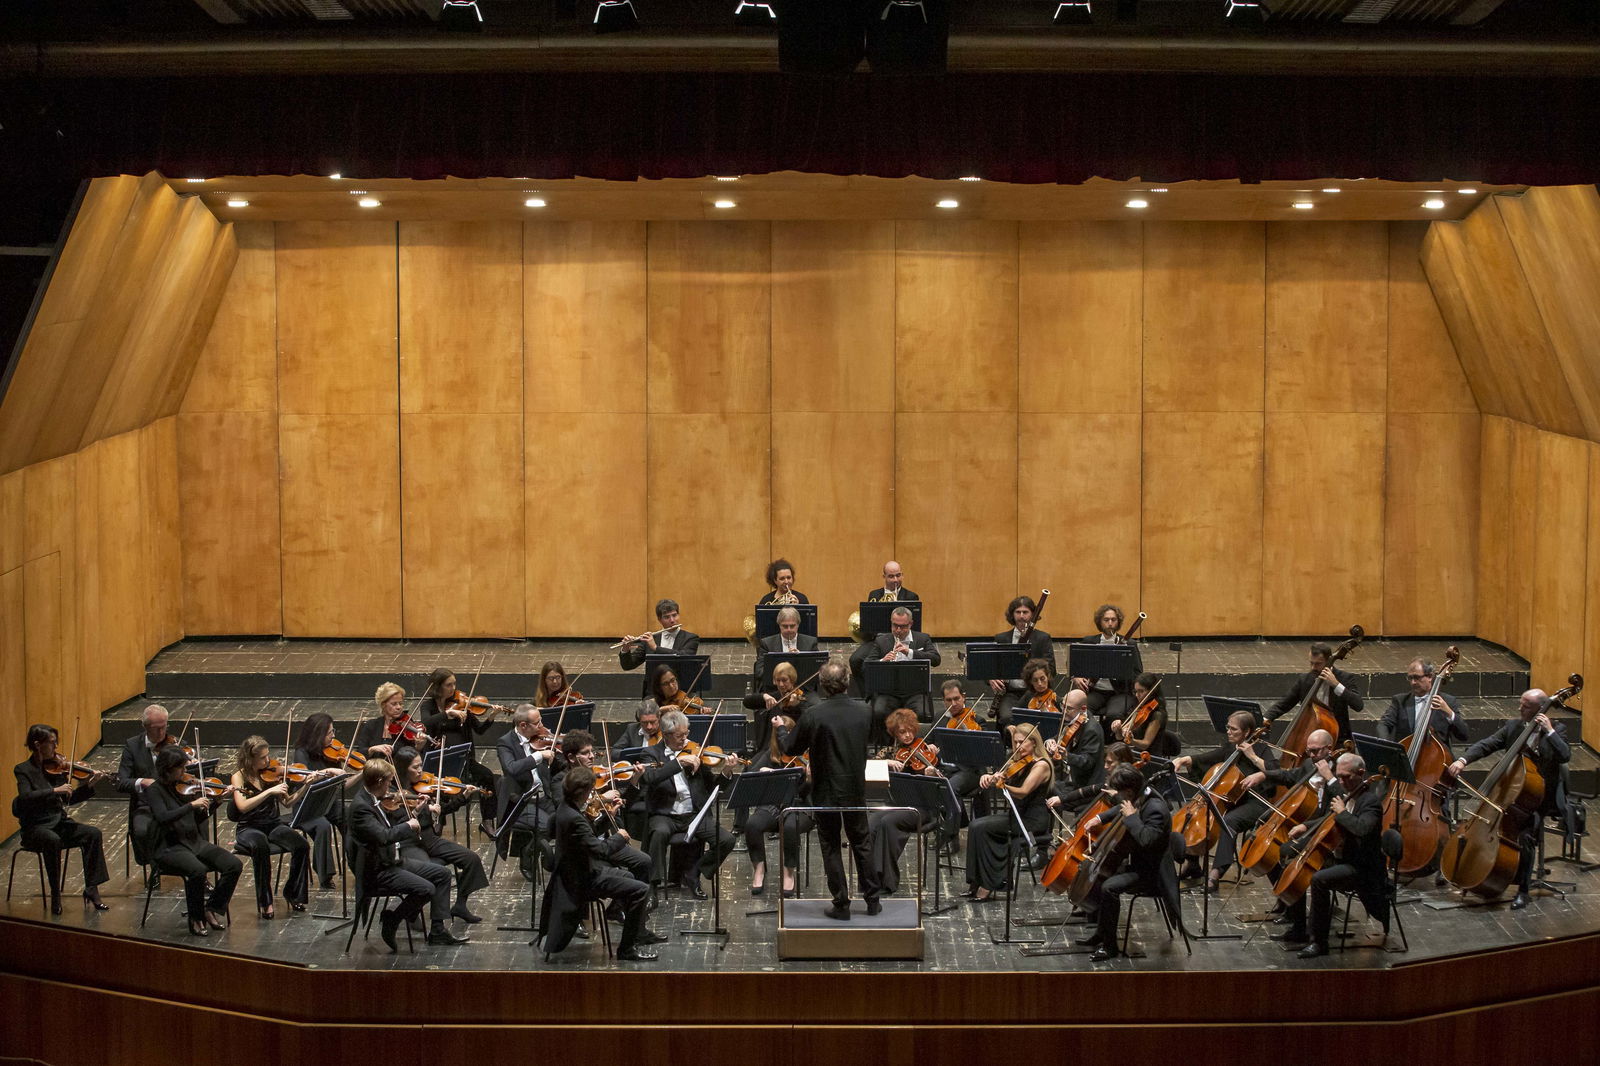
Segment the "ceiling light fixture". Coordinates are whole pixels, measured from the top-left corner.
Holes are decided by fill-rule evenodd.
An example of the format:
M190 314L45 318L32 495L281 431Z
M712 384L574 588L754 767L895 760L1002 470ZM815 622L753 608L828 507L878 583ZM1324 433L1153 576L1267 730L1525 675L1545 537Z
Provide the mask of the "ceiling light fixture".
M723 199L724 200L716 200L713 205L716 209L730 209L735 207L736 205L735 201Z
M363 208L375 208L380 206L381 202L377 199L368 197L359 200L357 205Z
M529 198L524 201L524 206L531 208L542 208L548 205L545 199L537 198Z
M959 181L968 182L980 182L984 179L975 175L966 175L968 176L963 176L958 179Z
M770 3L763 0L740 0L733 14L734 24L743 26L761 28L775 25L778 17Z
M249 206L249 201L242 199L229 199L227 202L227 206L231 208L243 208Z
M942 199L936 202L935 206L944 209L954 209L959 207L959 200L948 199Z
M1431 210L1442 210L1445 206L1445 202L1440 199L1429 199L1421 205L1423 208Z
M1294 209L1305 210L1309 210L1314 208L1314 203L1307 201L1299 201L1291 203Z
M187 183L201 183L206 182L207 178L192 177L184 179Z
M1058 4L1051 21L1057 25L1089 25L1093 23L1092 7L1089 0L1064 0Z
M1475 188L1468 187L1466 188L1460 188L1457 190L1458 194L1467 195L1475 194L1479 191Z
M1337 194L1341 192L1341 189L1334 187L1327 187L1320 191L1326 194Z
M1144 209L1148 207L1148 201L1141 199L1132 199L1126 202L1126 207L1133 209Z
M631 0L598 0L592 24L593 33L619 32L638 28L639 18Z

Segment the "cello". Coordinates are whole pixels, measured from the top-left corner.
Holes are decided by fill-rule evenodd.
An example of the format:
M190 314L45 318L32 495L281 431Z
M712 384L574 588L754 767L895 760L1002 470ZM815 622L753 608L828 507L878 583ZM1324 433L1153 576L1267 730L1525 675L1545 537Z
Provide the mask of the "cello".
M1289 727L1280 740L1280 746L1283 750L1279 765L1286 769L1297 766L1305 750L1307 737L1317 729L1323 729L1338 740L1340 731L1338 722L1329 705L1333 693L1327 683L1319 678L1315 678ZM1336 648L1326 665L1330 669L1364 640L1364 628L1359 625L1351 625L1350 637Z
M1269 728L1264 725L1252 730L1227 758L1213 767L1196 791L1172 817L1172 831L1183 835L1188 855L1197 857L1216 846L1222 829L1222 816L1241 802L1245 794L1244 780L1252 771L1243 770L1239 764L1243 749L1253 746L1267 734ZM1208 809L1214 803L1217 812L1208 818Z
M1330 813L1310 832L1303 848L1286 866L1274 885L1273 892L1285 905L1291 905L1303 899L1311 884L1312 877L1332 860L1342 845L1345 831L1338 823L1337 817ZM1379 772L1369 776L1345 796L1346 810L1353 809L1355 799L1376 782L1388 782L1388 767L1380 767Z
M1312 817L1320 804L1319 788L1308 779L1294 787L1270 806L1269 811L1248 837L1241 840L1237 858L1239 866L1265 874L1277 866L1292 829ZM1340 753L1356 753L1354 741L1347 741L1326 757L1331 767ZM1334 782L1331 775L1320 787L1325 789Z
M1413 732L1404 742L1413 782L1395 782L1385 800L1384 823L1398 826L1402 839L1402 851L1398 868L1403 875L1423 870L1436 858L1450 831L1441 811L1440 780L1452 760L1448 748L1433 734L1431 726L1435 712L1431 702L1439 694L1443 683L1457 665L1460 655L1458 648L1452 645L1445 653L1444 661L1436 673Z
M1537 818L1545 793L1546 783L1525 751L1538 726L1535 719L1530 719L1491 770L1481 791L1473 790L1479 800L1471 811L1465 813L1457 831L1446 841L1440 868L1447 881L1466 891L1490 898L1498 897L1515 877L1520 858L1520 836L1529 822ZM1569 676L1569 685L1551 696L1550 706L1556 706L1582 690L1583 676L1575 673Z

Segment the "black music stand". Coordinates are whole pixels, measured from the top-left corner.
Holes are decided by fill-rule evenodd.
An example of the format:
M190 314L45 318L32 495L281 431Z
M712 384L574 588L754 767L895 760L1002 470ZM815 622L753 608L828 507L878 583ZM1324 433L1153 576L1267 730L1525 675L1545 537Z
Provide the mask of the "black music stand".
M423 772L430 772L441 778L452 776L459 778L473 747L472 743L464 743L445 748L437 748L421 755L421 768Z
M1211 792L1198 783L1187 781L1171 769L1170 762L1167 767L1151 775L1147 781L1147 787L1153 787L1156 780L1165 775L1170 776L1181 792L1186 785L1202 800L1205 819L1205 835L1206 845L1200 858L1202 874L1201 886L1202 904L1202 926L1199 934L1190 934L1190 939L1207 940L1243 940L1243 934L1228 933L1210 934L1209 929L1209 903L1212 894L1205 889L1209 875L1211 848L1211 829L1214 822L1220 822L1222 818Z
M719 865L712 877L713 921L712 928L678 928L679 936L715 936L723 938L718 950L725 950L730 936L729 931L720 924L720 879L721 869ZM693 840L700 824L710 814L713 826L720 825L722 785L718 785L712 791L706 802L696 814L685 832L686 839ZM714 850L717 844L714 839L708 846Z
M797 765L796 767L744 773L734 779L726 805L732 809L775 806L780 812L793 804L806 771ZM780 814L778 826L779 840L779 883L781 892L782 840L783 828ZM746 911L745 917L774 915L778 912L774 909Z
M916 809L924 826L939 826L951 817L959 817L960 803L948 778L905 772L890 772L889 777L889 794L892 805ZM934 859L934 892L932 908L921 911L924 917L937 916L956 909L958 904L941 905L942 873L936 852ZM936 850L938 834L919 833L919 878L926 878L928 837L932 837Z
M699 744L721 747L724 752L736 753L745 751L748 743L749 722L742 715L728 716L719 716L708 714L688 714L688 739ZM712 735L706 736L709 728ZM711 727L715 717L715 727Z
M1069 645L1068 674L1072 677L1097 678L1131 682L1143 671L1142 657L1138 643L1116 644L1090 643L1073 643Z
M541 723L554 734L558 721L563 734L575 730L588 731L591 727L596 704L588 700L576 700L564 705L559 703L545 708L540 708Z
M923 604L919 601L864 601L858 604L859 627L867 642L872 642L879 634L891 632L890 619L892 612L902 608L909 610L912 616L911 628L913 632L922 632Z
M617 750L615 757L617 761L636 763L648 761L653 763L657 761L649 747L622 747Z
M1415 778L1408 753L1403 745L1370 734L1352 733L1351 739L1364 762L1369 776L1383 770L1389 779L1388 788L1392 789L1397 784L1414 784ZM1385 864L1390 868L1389 887L1390 908L1397 908L1402 901L1399 896L1399 860L1386 857ZM1539 880L1537 869L1533 876L1533 885L1525 886L1524 891L1531 891L1531 887L1540 887L1564 897L1564 892ZM1400 803L1393 804L1393 817L1389 827L1399 834L1401 818ZM1418 902L1424 898L1418 891L1402 902ZM1400 933L1404 939L1403 921ZM1338 755L1332 757L1336 765ZM1391 915L1397 922L1399 915Z
M939 750L941 760L959 766L978 768L993 768L1002 765L1008 756L1008 747L999 733L991 730L971 730L936 727L929 733L929 739Z
M315 782L303 787L288 821L288 827L310 837L311 833L305 828L306 824L320 817L326 817L341 793L346 782L343 774ZM312 914L313 918L341 920L341 924L333 928L343 928L343 919L349 918L347 887L347 880L342 860L342 846L339 850L341 862L341 914Z
M1038 710L1018 706L1011 709L1011 720L1013 725L1024 724L1034 725L1045 739L1054 739L1063 727L1063 716L1061 712Z
M756 640L779 634L777 619L778 613L790 606L800 614L798 632L815 638L817 634L817 624L818 604L801 604L787 605L767 604L754 607L756 626Z
M773 688L773 672L780 663L789 663L795 670L797 684L802 684L815 677L829 657L829 653L825 651L770 652L763 649L764 653L760 657L761 668L757 678L758 690L762 691Z
M528 805L536 802L544 787L535 768L532 787L520 794L496 827L496 831L488 835L495 846L495 864L498 860L500 837L504 834L513 834L519 827L517 822ZM538 907L537 894L542 882L543 858L542 850L539 846L540 833L537 814L532 827L532 846L536 857L534 862L535 876L529 880L530 925L526 927L512 926L498 926L498 931L529 932L538 932ZM537 944L537 940L529 942L532 947Z
M1041 944L1045 942L1044 937L1013 937L1012 932L1012 905L1020 879L1023 857L1032 855L1036 847L1035 840L1022 820L1014 798L1009 790L1001 789L1001 793L1009 808L1013 825L1024 843L1020 849L1014 847L1015 838L1008 833L1008 870L1004 917L1005 934L999 938L990 932L991 944Z
M977 681L1017 681L1021 679L1021 671L1028 658L1029 650L1027 645L987 642L968 642L965 647L966 679Z
M1253 716L1257 728L1265 723L1261 705L1255 702L1241 699L1208 695L1202 695L1202 700L1210 720L1216 732L1221 735L1225 735L1228 721L1232 714L1241 711L1249 711Z
M678 680L680 690L693 694L713 692L713 678L709 654L653 653L645 655L643 694L647 697L652 695L649 690L649 680L658 665L665 665L671 668Z
M914 658L900 661L869 660L863 664L863 674L864 688L869 699L879 695L907 698L918 695L927 696L931 693L931 660Z

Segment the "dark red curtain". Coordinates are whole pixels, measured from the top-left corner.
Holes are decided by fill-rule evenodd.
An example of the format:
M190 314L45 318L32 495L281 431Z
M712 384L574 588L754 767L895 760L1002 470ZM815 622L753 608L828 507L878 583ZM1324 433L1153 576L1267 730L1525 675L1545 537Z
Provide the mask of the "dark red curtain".
M1146 180L1381 178L1540 184L1591 183L1600 178L1599 80L964 74L919 78L698 74L494 74L490 75L209 78L0 82L0 146L13 173L59 179L158 169L170 175L341 173L359 177L685 177L784 170L946 178L969 174L1022 183L1077 183L1091 177Z

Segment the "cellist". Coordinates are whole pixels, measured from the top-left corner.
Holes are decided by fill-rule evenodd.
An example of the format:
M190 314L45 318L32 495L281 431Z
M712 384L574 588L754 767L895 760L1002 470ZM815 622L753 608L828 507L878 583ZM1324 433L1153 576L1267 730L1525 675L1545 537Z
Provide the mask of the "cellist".
M1127 846L1126 867L1093 887L1086 901L1086 909L1096 917L1096 932L1082 943L1096 949L1090 956L1091 961L1105 961L1121 954L1116 935L1121 895L1130 891L1158 892L1161 865L1167 861L1171 830L1171 814L1169 806L1156 790L1147 788L1143 775L1131 765L1119 765L1108 775L1107 788L1118 804L1101 819L1120 818L1125 825Z
M1551 816L1564 820L1566 816L1565 794L1561 782L1561 766L1570 760L1571 750L1563 734L1563 729L1548 716L1550 697L1541 689L1530 689L1522 694L1519 701L1519 717L1508 721L1494 733L1473 745L1450 765L1450 777L1457 777L1465 767L1489 754L1503 750L1515 742L1527 724L1532 721L1536 728L1525 750L1545 784L1544 796L1536 816L1529 820L1519 838L1520 857L1514 883L1518 889L1512 901L1512 909L1521 909L1527 906L1529 884L1537 851L1537 834L1542 831L1544 817Z
M1353 675L1332 666L1333 650L1327 643L1318 642L1310 646L1308 659L1309 671L1299 676L1289 692L1265 713L1266 722L1270 723L1298 708L1317 681L1323 681L1332 686L1329 707L1338 723L1337 743L1347 739L1351 735L1350 712L1360 712L1364 706L1363 698L1353 684Z
M1368 779L1363 757L1347 751L1335 762L1334 771L1341 790L1328 799L1328 813L1342 832L1342 841L1334 863L1323 867L1311 876L1309 908L1310 941L1298 954L1298 958L1309 959L1327 955L1331 922L1332 896L1335 891L1354 890L1370 914L1387 928L1389 920L1383 857L1380 845L1382 825L1383 797L1380 789L1361 787ZM1292 932L1298 932L1296 921L1304 922L1305 897L1289 908ZM1290 835L1293 841L1314 832L1322 820L1317 818L1294 828Z
M1173 758L1173 770L1179 773L1192 768L1196 779L1203 781L1214 766L1227 760L1237 752L1242 761L1238 765L1251 776L1261 774L1274 765L1271 745L1262 739L1247 745L1246 740L1257 725L1252 711L1240 710L1230 715L1226 725L1225 742L1211 750L1196 756L1180 755ZM1260 820L1268 809L1262 801L1246 792L1240 801L1224 813L1205 888L1208 894L1216 894L1222 876L1234 862L1237 852L1237 836ZM1191 855L1186 865L1186 875L1198 874L1198 857ZM1250 772L1244 762L1254 766Z

